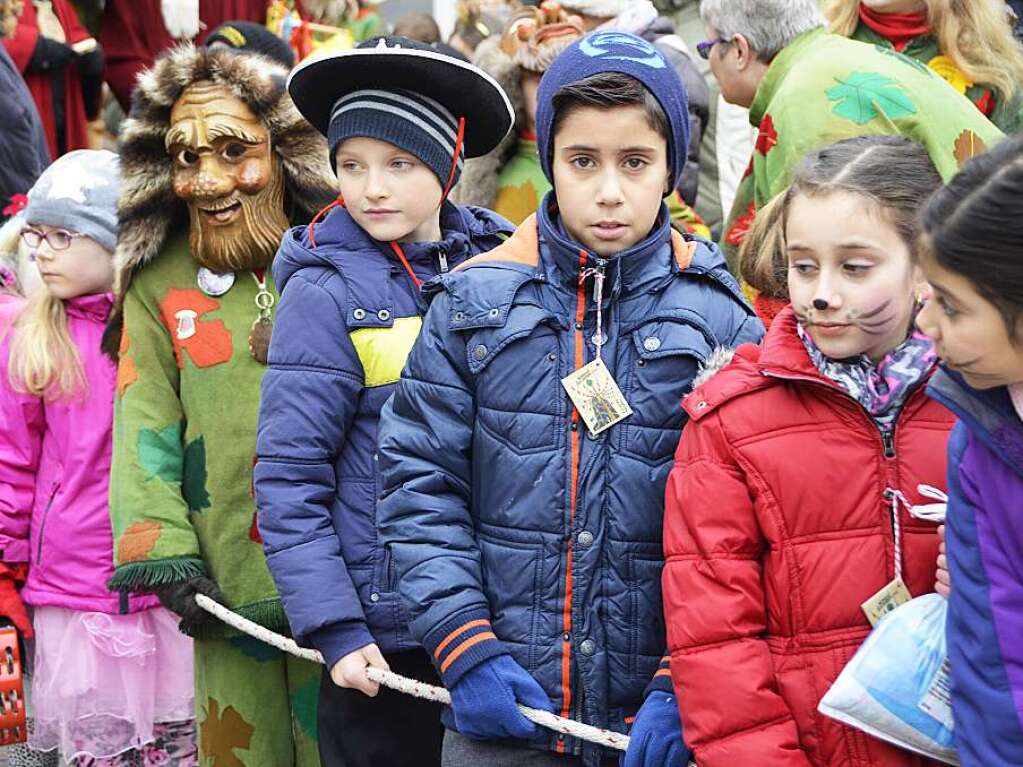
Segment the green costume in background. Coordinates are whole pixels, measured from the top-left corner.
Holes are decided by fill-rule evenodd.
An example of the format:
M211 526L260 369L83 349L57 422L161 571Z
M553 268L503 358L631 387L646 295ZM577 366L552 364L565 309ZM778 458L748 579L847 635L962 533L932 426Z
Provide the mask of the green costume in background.
M858 135L902 135L925 146L943 179L948 180L971 158L1002 138L1003 134L969 101L930 68L889 48L868 45L816 29L798 37L775 57L761 82L750 109L750 123L760 129L746 177L741 182L725 231L723 246L734 271L736 253L758 209L787 188L795 168L807 152Z
M323 138L297 113L285 90L285 70L232 49L182 46L163 54L139 84L121 136L122 194L119 204L121 226L115 259L119 269L119 298L104 345L108 352L119 344L110 499L115 558L112 590L153 591L194 609L191 590L200 578L212 578L230 609L274 631L288 634L290 629L267 566L258 529L252 483L261 382L266 369L254 323L261 315L255 299L262 291L264 307L276 293L268 263L280 238L272 227L304 222L336 195ZM211 619L187 623L194 628L196 700L200 763L204 767L317 767L316 706L322 669L318 664L297 660ZM237 256L250 260L219 276L200 267L190 241L190 226L215 216L197 210L231 210L235 204L245 217L220 225L236 227ZM256 229L254 219L265 225L261 239L243 235ZM245 165L232 161L244 153ZM207 238L216 233L199 227Z
M901 53L927 66L948 81L953 88L970 99L981 112L1006 134L1019 132L1023 125L1023 92L1018 90L1010 100L999 98L993 88L985 84L972 83L956 66L951 58L941 53L936 38L928 34L910 40ZM891 42L860 21L851 39L894 50Z

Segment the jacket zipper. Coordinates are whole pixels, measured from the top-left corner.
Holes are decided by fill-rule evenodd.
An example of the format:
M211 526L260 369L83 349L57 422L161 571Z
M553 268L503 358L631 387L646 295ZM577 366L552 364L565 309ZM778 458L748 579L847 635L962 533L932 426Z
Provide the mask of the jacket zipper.
M563 613L562 618L562 657L561 680L563 703L560 716L570 718L572 711L571 660L573 580L573 543L574 523L578 501L578 486L581 445L581 432L584 427L577 409L573 404L570 429L571 470L569 494L570 500ZM586 250L579 250L579 282L577 290L574 341L574 370L580 369L584 363L584 326L586 303L584 274L588 257ZM564 753L566 749L565 737L561 734L558 738L556 749L558 753Z
M820 387L852 402L862 411L868 420L880 434L884 457L888 460L894 460L897 455L895 443L895 433L897 426L898 418L893 421L890 431L886 431L878 425L865 407L857 400L848 394L811 377L797 375L789 376L763 371L764 376L781 380L800 381ZM890 508L889 517L894 542L896 522L897 507L893 504ZM903 411L922 382L918 382L908 389L903 406ZM884 500L889 501L887 489L883 495Z
M55 500L55 497L60 488L60 483L58 482L51 491L45 508L43 514L39 530L39 540L37 546L36 563L41 562L41 558L45 527L49 513Z

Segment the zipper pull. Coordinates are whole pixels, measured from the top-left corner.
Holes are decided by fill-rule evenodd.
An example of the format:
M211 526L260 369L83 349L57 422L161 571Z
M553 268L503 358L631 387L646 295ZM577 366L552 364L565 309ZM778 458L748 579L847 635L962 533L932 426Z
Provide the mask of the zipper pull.
M890 431L886 430L882 432L882 436L884 448L884 456L889 459L896 457L896 453L894 439L893 435Z
M442 247L438 249L438 259L441 273L447 273L449 269L446 252L444 248Z

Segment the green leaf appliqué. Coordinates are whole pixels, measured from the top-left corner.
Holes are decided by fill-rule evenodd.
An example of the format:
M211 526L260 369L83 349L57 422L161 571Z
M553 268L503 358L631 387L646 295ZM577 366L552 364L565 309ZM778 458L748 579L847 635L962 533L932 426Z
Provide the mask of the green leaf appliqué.
M833 106L833 112L860 125L864 125L882 114L892 120L914 114L918 111L916 106L900 84L890 78L878 73L860 72L853 72L845 78L835 78L839 84L825 91L828 99L837 103Z
M187 445L184 454L184 475L182 483L182 494L191 512L198 512L210 507L210 498L206 487L207 477L206 455L205 451L204 438L200 436Z
M179 422L160 429L139 428L137 447L139 464L147 473L147 479L158 478L170 483L180 483L182 478L182 448L181 444L182 426Z

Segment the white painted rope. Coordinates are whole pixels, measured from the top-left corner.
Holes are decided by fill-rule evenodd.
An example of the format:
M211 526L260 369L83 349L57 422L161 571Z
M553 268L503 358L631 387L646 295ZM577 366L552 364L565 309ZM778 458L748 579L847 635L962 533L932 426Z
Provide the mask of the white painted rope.
M195 598L200 607L234 628L282 651L303 659L321 664L325 663L322 655L315 650L299 647L293 640L269 630L239 615L205 595L197 594ZM559 733L624 752L628 749L629 737L625 735L557 716L549 712L518 704L519 711L530 721ZM402 693L447 705L451 703L450 693L444 688L434 686L387 671L371 667L367 669L367 675L371 680Z

